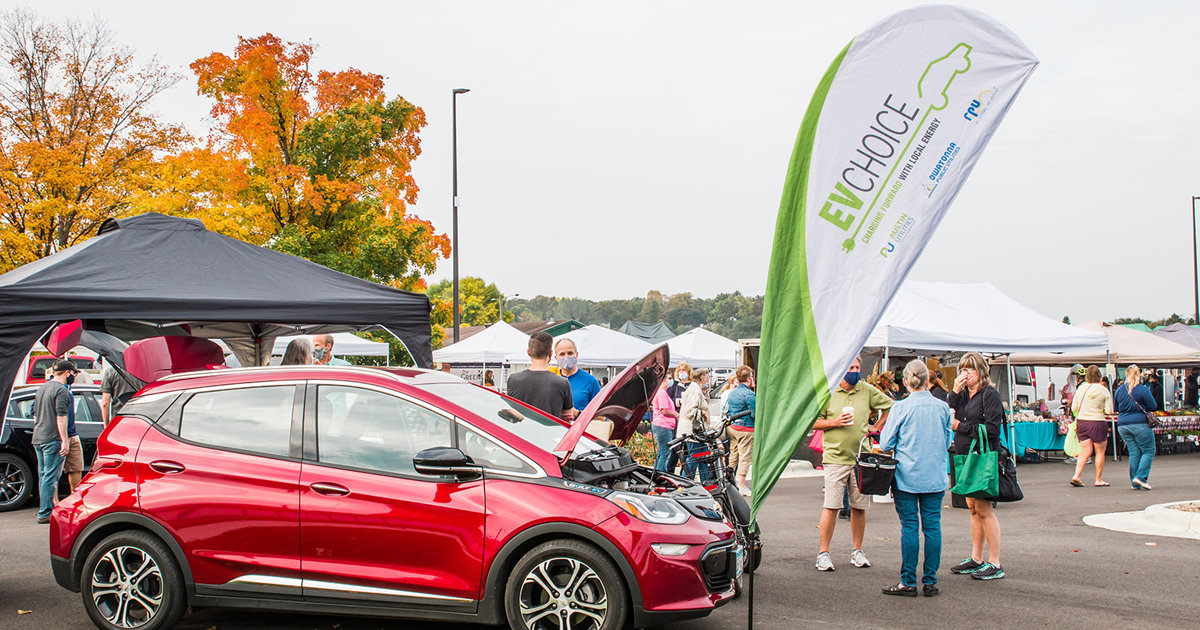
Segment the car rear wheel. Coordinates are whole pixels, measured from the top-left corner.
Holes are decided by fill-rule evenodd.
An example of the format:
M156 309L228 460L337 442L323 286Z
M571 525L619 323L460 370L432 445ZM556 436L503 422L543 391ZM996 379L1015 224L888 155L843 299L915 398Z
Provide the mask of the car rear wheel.
M505 608L510 627L517 630L615 630L624 627L629 609L629 598L618 567L602 552L591 545L576 540L559 540L541 544L528 552L517 563L507 582L505 594Z
M85 562L80 582L85 609L95 625L103 630L131 629L154 630L172 628L186 611L186 597L182 573L174 557L161 540L144 531L125 531L109 536L94 548Z
M32 473L29 467L23 460L16 456L8 453L2 453L0 457L0 512L16 510L23 506L32 493L33 479Z

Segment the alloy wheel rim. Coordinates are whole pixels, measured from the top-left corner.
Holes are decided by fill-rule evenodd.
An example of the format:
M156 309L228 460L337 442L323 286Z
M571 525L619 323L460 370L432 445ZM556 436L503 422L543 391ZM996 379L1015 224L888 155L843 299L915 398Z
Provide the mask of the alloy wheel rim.
M544 561L533 567L525 577L520 588L519 599L520 614L527 630L598 630L603 625L608 613L608 599L602 580L590 566L576 559L564 557L556 557Z
M22 495L25 489L27 481L19 466L10 462L4 464L0 471L0 504L8 504L14 501Z
M137 547L121 546L109 550L97 564L91 577L91 595L97 609L108 622L117 628L137 628L151 621L162 606L163 594L163 582L160 569L151 556Z

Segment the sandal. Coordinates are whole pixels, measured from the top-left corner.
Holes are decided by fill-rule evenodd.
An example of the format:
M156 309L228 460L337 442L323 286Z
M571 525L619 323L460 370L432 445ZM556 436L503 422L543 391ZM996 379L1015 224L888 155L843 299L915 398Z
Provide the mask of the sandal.
M1110 483L1103 481L1094 484L1096 488L1097 487L1107 487L1111 485Z
M1070 481L1070 485L1076 487L1083 487L1084 485L1081 481L1073 479Z

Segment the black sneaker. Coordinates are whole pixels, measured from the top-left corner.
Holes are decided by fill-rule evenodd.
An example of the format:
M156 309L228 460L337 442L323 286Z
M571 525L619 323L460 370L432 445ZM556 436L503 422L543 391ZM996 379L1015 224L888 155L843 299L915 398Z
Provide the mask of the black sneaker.
M850 510L839 510L838 517L839 519L848 520L850 519Z
M1002 579L1006 576L1001 566L989 563L985 563L972 573L972 578L982 580Z
M935 585L929 584L925 584L922 589L924 597L933 597L939 595L939 588Z
M906 586L901 583L894 586L887 587L882 589L882 594L908 597L917 597L918 593L915 586Z
M984 564L975 561L971 558L967 558L960 563L954 566L950 569L952 573L959 574L971 574L980 569Z

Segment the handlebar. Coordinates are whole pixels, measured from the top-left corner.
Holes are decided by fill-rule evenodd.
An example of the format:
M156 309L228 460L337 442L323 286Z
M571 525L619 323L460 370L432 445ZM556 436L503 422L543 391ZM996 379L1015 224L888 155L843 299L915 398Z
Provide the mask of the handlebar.
M689 434L678 437L668 442L667 447L672 450L677 446L690 439L702 439L706 438L712 440L717 439L724 431L725 427L727 427L735 421L752 413L750 409L724 418L719 426L697 434Z

